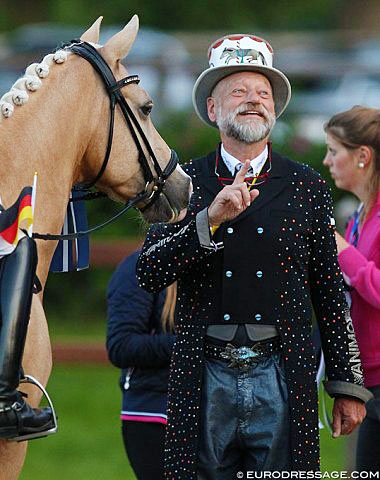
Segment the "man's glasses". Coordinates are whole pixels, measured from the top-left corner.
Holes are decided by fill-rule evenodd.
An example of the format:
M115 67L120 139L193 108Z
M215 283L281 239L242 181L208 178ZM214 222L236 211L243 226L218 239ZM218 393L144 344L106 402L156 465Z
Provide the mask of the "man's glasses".
M267 170L263 173L255 176L245 177L244 181L247 183L248 190L263 184L266 183L269 177L269 174L272 168L272 152L271 145L269 142L268 155L269 165ZM234 181L234 177L222 177L218 172L219 163L221 158L220 151L220 146L216 153L215 167L214 172L220 185L223 186L231 185Z

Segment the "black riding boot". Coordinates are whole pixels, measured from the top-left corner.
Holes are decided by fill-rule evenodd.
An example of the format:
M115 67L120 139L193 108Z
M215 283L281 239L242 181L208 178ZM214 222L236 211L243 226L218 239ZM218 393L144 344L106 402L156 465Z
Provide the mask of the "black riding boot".
M51 408L33 409L25 402L24 397L17 389L19 385L22 359L31 307L33 283L37 264L37 254L35 241L28 237L24 237L19 242L14 252L0 259L0 388L0 437L9 439L28 434L47 430L54 426Z

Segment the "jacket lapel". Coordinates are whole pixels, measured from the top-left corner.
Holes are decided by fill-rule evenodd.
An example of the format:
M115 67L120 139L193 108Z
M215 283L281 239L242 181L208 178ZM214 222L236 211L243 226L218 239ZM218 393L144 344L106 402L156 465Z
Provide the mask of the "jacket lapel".
M207 155L206 160L200 163L200 177L203 181L202 184L205 194L205 204L210 205L217 194L222 190L223 186L218 182L218 178L215 172L216 151L214 151ZM218 173L220 172L221 177L230 177L232 176L222 160L218 166Z

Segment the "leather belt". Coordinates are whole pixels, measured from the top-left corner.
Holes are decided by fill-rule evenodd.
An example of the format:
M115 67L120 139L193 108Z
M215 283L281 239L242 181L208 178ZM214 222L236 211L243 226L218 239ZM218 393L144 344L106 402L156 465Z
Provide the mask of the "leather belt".
M260 341L255 343L251 346L235 347L233 344L229 343L223 346L217 345L206 341L204 349L204 353L205 357L228 362L228 367L237 368L244 372L248 371L250 367L255 367L262 357L266 357L281 351L281 344L279 336Z

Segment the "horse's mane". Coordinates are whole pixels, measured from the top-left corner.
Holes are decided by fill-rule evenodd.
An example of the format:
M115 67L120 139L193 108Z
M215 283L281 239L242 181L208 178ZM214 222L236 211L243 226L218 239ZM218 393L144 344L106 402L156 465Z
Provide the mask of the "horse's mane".
M15 104L17 106L25 105L29 98L29 93L37 90L41 87L42 81L40 81L49 75L50 67L55 64L60 64L65 62L69 53L67 50L58 50L57 52L46 55L40 63L33 63L26 68L24 75L20 78L12 85L11 89L0 98L0 114L5 117L10 117L13 113Z

